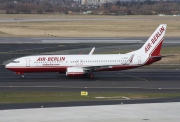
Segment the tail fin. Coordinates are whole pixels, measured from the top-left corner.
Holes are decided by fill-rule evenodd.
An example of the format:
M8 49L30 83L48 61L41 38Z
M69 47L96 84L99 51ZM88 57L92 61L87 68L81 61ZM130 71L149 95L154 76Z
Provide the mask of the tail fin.
M154 32L143 46L137 51L141 51L139 52L147 55L156 56L160 55L160 53L162 45L163 42L166 29L167 24L166 26L166 24L161 24Z

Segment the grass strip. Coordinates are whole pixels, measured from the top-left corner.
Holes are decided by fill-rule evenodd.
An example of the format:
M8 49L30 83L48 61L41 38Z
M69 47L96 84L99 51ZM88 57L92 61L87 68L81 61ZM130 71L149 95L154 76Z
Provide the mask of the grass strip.
M86 18L91 20L71 21L53 21L43 22L16 22L8 23L10 22L0 23L1 28L1 32L2 31L8 34L4 35L0 35L0 36L23 37L149 37L160 24L164 23L168 25L166 35L165 37L179 37L180 26L180 17L175 17L169 16L165 17L153 16L102 16L79 16L73 16L53 15L55 16L50 16L50 18L67 18L65 19L72 18L82 18L82 19ZM32 17L33 18L49 18L49 16L45 15L28 15L30 16L22 15L4 15L3 14L2 19L12 18L11 16L18 19L22 18L23 19ZM112 20L103 20L102 18L110 18ZM95 19L92 22L91 18ZM101 18L100 21L96 18ZM113 18L118 18L116 19L113 20Z
M3 103L25 103L44 102L56 102L75 101L79 101L98 100L103 100L122 99L127 99L125 98L131 99L135 99L154 98L159 98L176 97L180 97L180 93L174 93L170 94L166 93L131 93L113 92L89 92L89 95L87 96L80 96L80 91L78 92L0 92L0 101L1 105ZM96 97L101 97L101 99L97 99Z
M7 34L4 32L0 31L0 34Z

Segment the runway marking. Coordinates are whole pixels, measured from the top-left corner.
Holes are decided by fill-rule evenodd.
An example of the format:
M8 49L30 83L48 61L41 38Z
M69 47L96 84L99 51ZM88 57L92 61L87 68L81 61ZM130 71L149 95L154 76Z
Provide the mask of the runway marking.
M119 97L96 97L94 98L101 99L123 99L121 98L126 99L130 99L130 98L123 96Z
M121 97L125 99L130 99L130 98L123 96Z
M0 88L66 88L77 89L81 89L81 88L85 89L83 88L88 89L148 89L163 90L180 90L180 88L158 88L160 87L155 88L141 87L84 87L86 86L78 87L74 87L60 86L0 86Z
M71 43L90 43L88 42L95 43L109 43L109 40L103 39L105 40L97 40L99 39L95 40L51 40L47 39L45 40L41 40L43 44L44 43L66 43L64 44ZM110 42L112 43L126 43L124 44L129 43L127 44L131 43L129 44L134 43L145 43L141 41L143 40L117 40L115 39Z
M88 88L86 89L90 88L88 89L93 88L97 88L98 89L105 88L109 89L114 88L141 88L139 87L88 87L84 86L80 87L75 87L61 86L0 86L0 88L10 88L8 87L13 88L13 87L16 88L49 88L47 87L52 88L76 88L74 89L79 88Z
M149 81L146 79L134 76L121 73L117 73L120 74L121 74L121 75L133 78L138 79L144 81Z

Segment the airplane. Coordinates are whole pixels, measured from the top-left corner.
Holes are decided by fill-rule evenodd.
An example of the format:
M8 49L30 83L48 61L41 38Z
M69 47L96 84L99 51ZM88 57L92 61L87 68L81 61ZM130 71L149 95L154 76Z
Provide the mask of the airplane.
M20 74L22 78L23 76L24 78L24 73L43 72L57 72L66 74L66 76L83 76L87 77L92 78L94 77L93 72L106 71L115 71L131 69L144 66L145 65L149 65L162 59L163 55L160 54L161 49L166 29L167 24L160 24L159 26L145 43L140 49L124 54L93 54L93 53L95 49L94 47L89 54L90 55L84 55L86 54L80 55L43 55L27 56L18 58L14 60L10 63L5 66L5 68L15 72L16 74Z

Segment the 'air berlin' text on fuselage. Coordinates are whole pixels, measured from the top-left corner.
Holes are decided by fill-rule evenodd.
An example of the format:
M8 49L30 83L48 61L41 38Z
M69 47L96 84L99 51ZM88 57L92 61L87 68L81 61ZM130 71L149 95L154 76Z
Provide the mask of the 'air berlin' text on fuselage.
M149 51L153 44L155 44L155 43L161 35L165 30L163 26L162 26L159 31L159 33L158 31L152 39L151 38L151 43L148 43L145 48L145 52L147 53Z
M65 57L40 57L36 60L39 61L65 61Z

